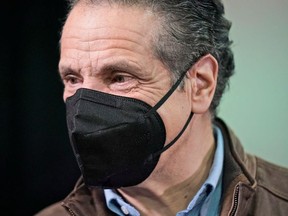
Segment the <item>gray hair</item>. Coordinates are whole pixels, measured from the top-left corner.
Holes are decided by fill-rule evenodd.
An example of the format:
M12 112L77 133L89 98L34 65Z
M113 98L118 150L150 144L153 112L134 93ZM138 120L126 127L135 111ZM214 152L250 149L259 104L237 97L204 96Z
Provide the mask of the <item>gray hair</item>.
M232 43L229 38L229 31L231 27L231 22L224 17L224 7L221 0L132 0L69 0L69 5L71 10L77 2L84 2L88 4L94 4L106 2L113 4L117 4L127 6L135 6L147 8L153 12L161 21L161 26L155 38L153 38L153 47L155 55L166 65L171 72L174 81L184 72L185 72L201 57L207 54L213 55L218 62L219 66L217 85L214 97L210 106L210 111L213 117L215 115L223 93L228 83L230 77L234 72L234 60L233 53L230 47Z

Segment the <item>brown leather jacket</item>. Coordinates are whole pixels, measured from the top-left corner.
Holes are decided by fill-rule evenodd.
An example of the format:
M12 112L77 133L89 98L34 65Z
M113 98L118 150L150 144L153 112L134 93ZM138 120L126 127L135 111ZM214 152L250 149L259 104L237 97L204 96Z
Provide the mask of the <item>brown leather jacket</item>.
M263 216L271 216L288 215L288 169L274 165L259 158L245 153L238 139L222 120L216 118L215 123L221 130L223 134L225 147L224 160L223 188L221 212L221 216L231 215L240 216L256 215ZM80 216L106 216L115 214L108 210L105 203L104 195L102 190L90 190L85 187L80 179L75 188L67 198L61 202L55 204L39 212L36 216L67 216L71 215Z

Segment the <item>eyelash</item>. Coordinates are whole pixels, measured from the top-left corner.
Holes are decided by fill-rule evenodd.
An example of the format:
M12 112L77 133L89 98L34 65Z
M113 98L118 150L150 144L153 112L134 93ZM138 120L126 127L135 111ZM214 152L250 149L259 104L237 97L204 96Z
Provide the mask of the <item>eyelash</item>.
M130 76L129 76L122 74L116 74L114 75L113 75L111 79L111 83L124 83L128 80L127 79L129 80L133 78Z
M120 91L129 89L135 85L135 81L134 76L128 73L116 71L114 71L109 74L110 73L107 73L107 77L102 80L105 84L110 90ZM77 74L68 72L66 73L62 73L61 76L62 81L66 89L74 89L82 86L78 84L84 83L83 82L83 78Z
M73 74L67 73L68 74L64 74L62 77L63 82L64 84L71 83L72 85L77 84L80 80L80 78Z

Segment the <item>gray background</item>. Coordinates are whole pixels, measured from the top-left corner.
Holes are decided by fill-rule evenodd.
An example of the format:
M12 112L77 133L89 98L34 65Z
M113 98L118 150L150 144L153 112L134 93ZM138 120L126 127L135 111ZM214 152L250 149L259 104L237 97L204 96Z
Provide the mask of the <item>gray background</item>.
M239 136L246 150L252 153L284 166L288 166L288 117L287 113L288 109L288 57L287 53L288 49L288 0L255 0L251 1L247 0L223 0L226 10L226 17L232 21L231 38L234 42L232 48L235 54L236 70L235 74L231 79L230 88L224 95L220 108L219 116L223 118L233 129Z

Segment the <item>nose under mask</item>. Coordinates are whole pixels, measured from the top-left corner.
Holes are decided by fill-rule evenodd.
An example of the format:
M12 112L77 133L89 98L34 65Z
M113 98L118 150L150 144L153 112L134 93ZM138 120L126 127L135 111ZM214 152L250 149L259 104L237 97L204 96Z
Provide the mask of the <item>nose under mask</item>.
M188 126L194 114L191 112L183 128L171 142L164 146L166 139L166 132L164 124L157 110L169 97L179 85L186 73L183 73L177 81L172 87L154 107L140 100L126 97L113 95L89 89L78 89L77 92L66 100L66 115L69 137L77 162L82 173L85 184L90 187L113 188L127 187L136 185L148 178L155 168L159 160L161 154L176 142Z

